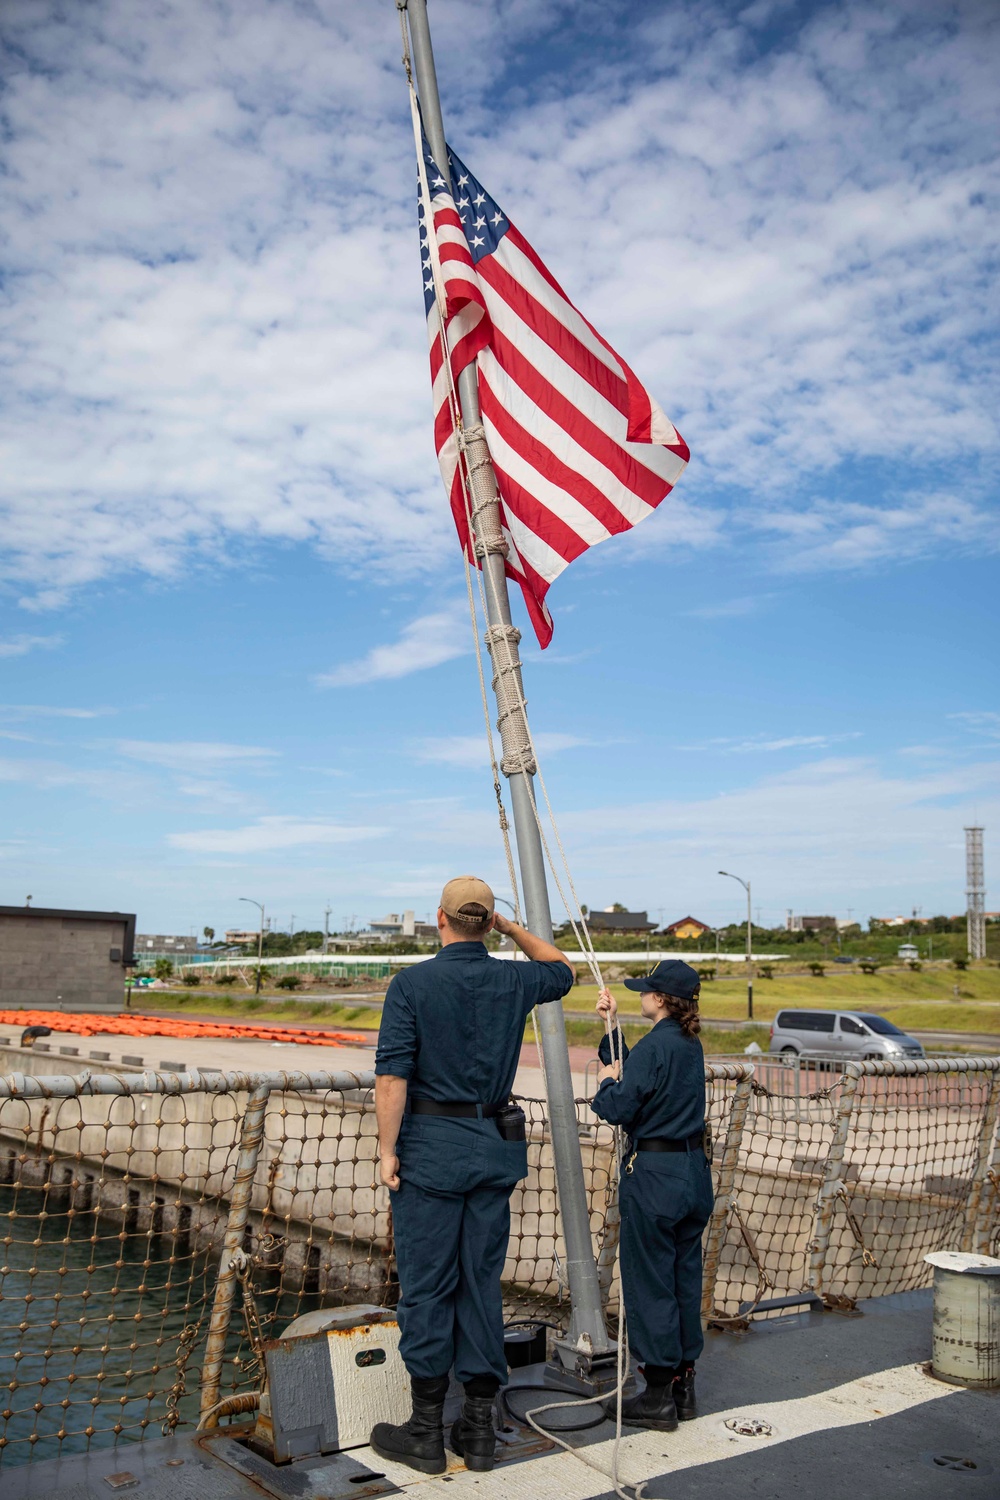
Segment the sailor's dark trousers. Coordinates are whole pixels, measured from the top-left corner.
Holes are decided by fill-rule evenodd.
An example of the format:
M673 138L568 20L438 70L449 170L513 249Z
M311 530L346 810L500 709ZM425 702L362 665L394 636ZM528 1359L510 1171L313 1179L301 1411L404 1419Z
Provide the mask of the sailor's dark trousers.
M493 1120L462 1120L406 1115L398 1144L401 1186L392 1196L394 1240L401 1294L398 1310L401 1354L410 1377L433 1379L454 1369L457 1380L466 1382L478 1375L494 1375L505 1385L507 1380L500 1278L507 1252L510 1225L509 1198L514 1185L527 1174L526 1145L503 1141Z
M712 1172L702 1149L674 1154L636 1153L631 1172L623 1167L620 1190L621 1231L620 1268L630 1347L639 1361L669 1368L697 1360L704 1346L701 1318L702 1271L702 1236L713 1208Z

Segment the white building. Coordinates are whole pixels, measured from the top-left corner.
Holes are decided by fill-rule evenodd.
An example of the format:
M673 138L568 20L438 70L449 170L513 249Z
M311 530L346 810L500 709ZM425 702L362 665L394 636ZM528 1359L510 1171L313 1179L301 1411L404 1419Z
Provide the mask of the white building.
M369 924L369 929L372 935L388 939L400 937L413 937L415 933L415 913L411 909L400 914L391 913L380 919L372 919Z

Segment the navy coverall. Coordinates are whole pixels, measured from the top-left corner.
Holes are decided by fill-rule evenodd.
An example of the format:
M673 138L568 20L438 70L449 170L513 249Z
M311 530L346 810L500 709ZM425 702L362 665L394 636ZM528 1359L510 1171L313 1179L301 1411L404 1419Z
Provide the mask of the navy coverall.
M406 1113L398 1140L400 1188L392 1196L395 1250L402 1297L398 1306L401 1354L411 1378L445 1376L453 1366L460 1382L488 1373L507 1383L500 1279L509 1241L509 1198L514 1185L527 1175L527 1145L503 1140L493 1119L456 1119ZM408 1079L408 1097L492 1106L505 1102L514 1083L526 1017L536 1004L559 1000L573 984L573 972L565 963L495 960L482 942L456 942L443 947L436 956L394 977L387 991L377 1049L375 1072Z
M630 1138L620 1179L621 1242L620 1257L622 1288L631 1346L640 1361L667 1368L695 1362L704 1347L700 1310L702 1286L702 1235L714 1207L711 1170L700 1142L679 1153L633 1152L636 1140L652 1137L691 1141L705 1129L704 1055L698 1039L685 1036L676 1020L664 1017L630 1051L625 1043L621 1081L604 1080L591 1105L600 1118L624 1128ZM598 1053L605 1065L612 1059L608 1037L602 1039Z

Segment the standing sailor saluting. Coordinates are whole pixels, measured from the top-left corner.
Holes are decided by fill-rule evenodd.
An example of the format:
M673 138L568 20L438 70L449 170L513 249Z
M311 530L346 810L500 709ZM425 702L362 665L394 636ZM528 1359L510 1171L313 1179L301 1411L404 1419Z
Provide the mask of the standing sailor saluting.
M622 1290L630 1343L643 1367L645 1390L622 1403L622 1422L667 1431L696 1416L693 1369L704 1343L701 1321L702 1235L713 1210L712 1174L705 1148L705 1075L697 1005L700 981L695 970L680 960L661 961L648 977L625 981L626 987L640 992L642 1015L655 1023L649 1032L613 1062L609 1037L603 1037L598 1053L603 1063L592 1108L605 1121L623 1127L629 1138L620 1179L620 1262ZM618 1005L606 988L596 1004L600 1015L615 1019Z
M507 1382L500 1278L510 1238L509 1198L515 1184L527 1175L524 1114L507 1104L517 1068L526 1018L535 1005L561 999L574 982L575 971L560 950L494 912L494 894L482 880L461 876L445 885L436 919L443 946L436 956L394 977L387 991L377 1048L375 1098L379 1137L381 1182L391 1191L395 1249L401 1293L398 1309L401 1354L411 1379L412 1415L404 1425L376 1424L369 1441L376 1454L433 1475L444 1471L443 1408L451 1368L465 1388L463 1415L452 1427L450 1445L472 1470L490 1470L494 1460L493 1406L498 1389ZM530 962L500 961L489 954L482 939L493 929L511 937Z

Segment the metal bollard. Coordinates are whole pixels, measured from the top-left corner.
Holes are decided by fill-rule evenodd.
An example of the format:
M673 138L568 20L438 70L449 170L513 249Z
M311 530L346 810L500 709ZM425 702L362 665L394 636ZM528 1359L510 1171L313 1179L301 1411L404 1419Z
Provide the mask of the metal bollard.
M1000 1260L988 1256L958 1251L941 1251L925 1255L923 1260L934 1267L932 1371L937 1378L948 1383L974 1388L1000 1388Z

